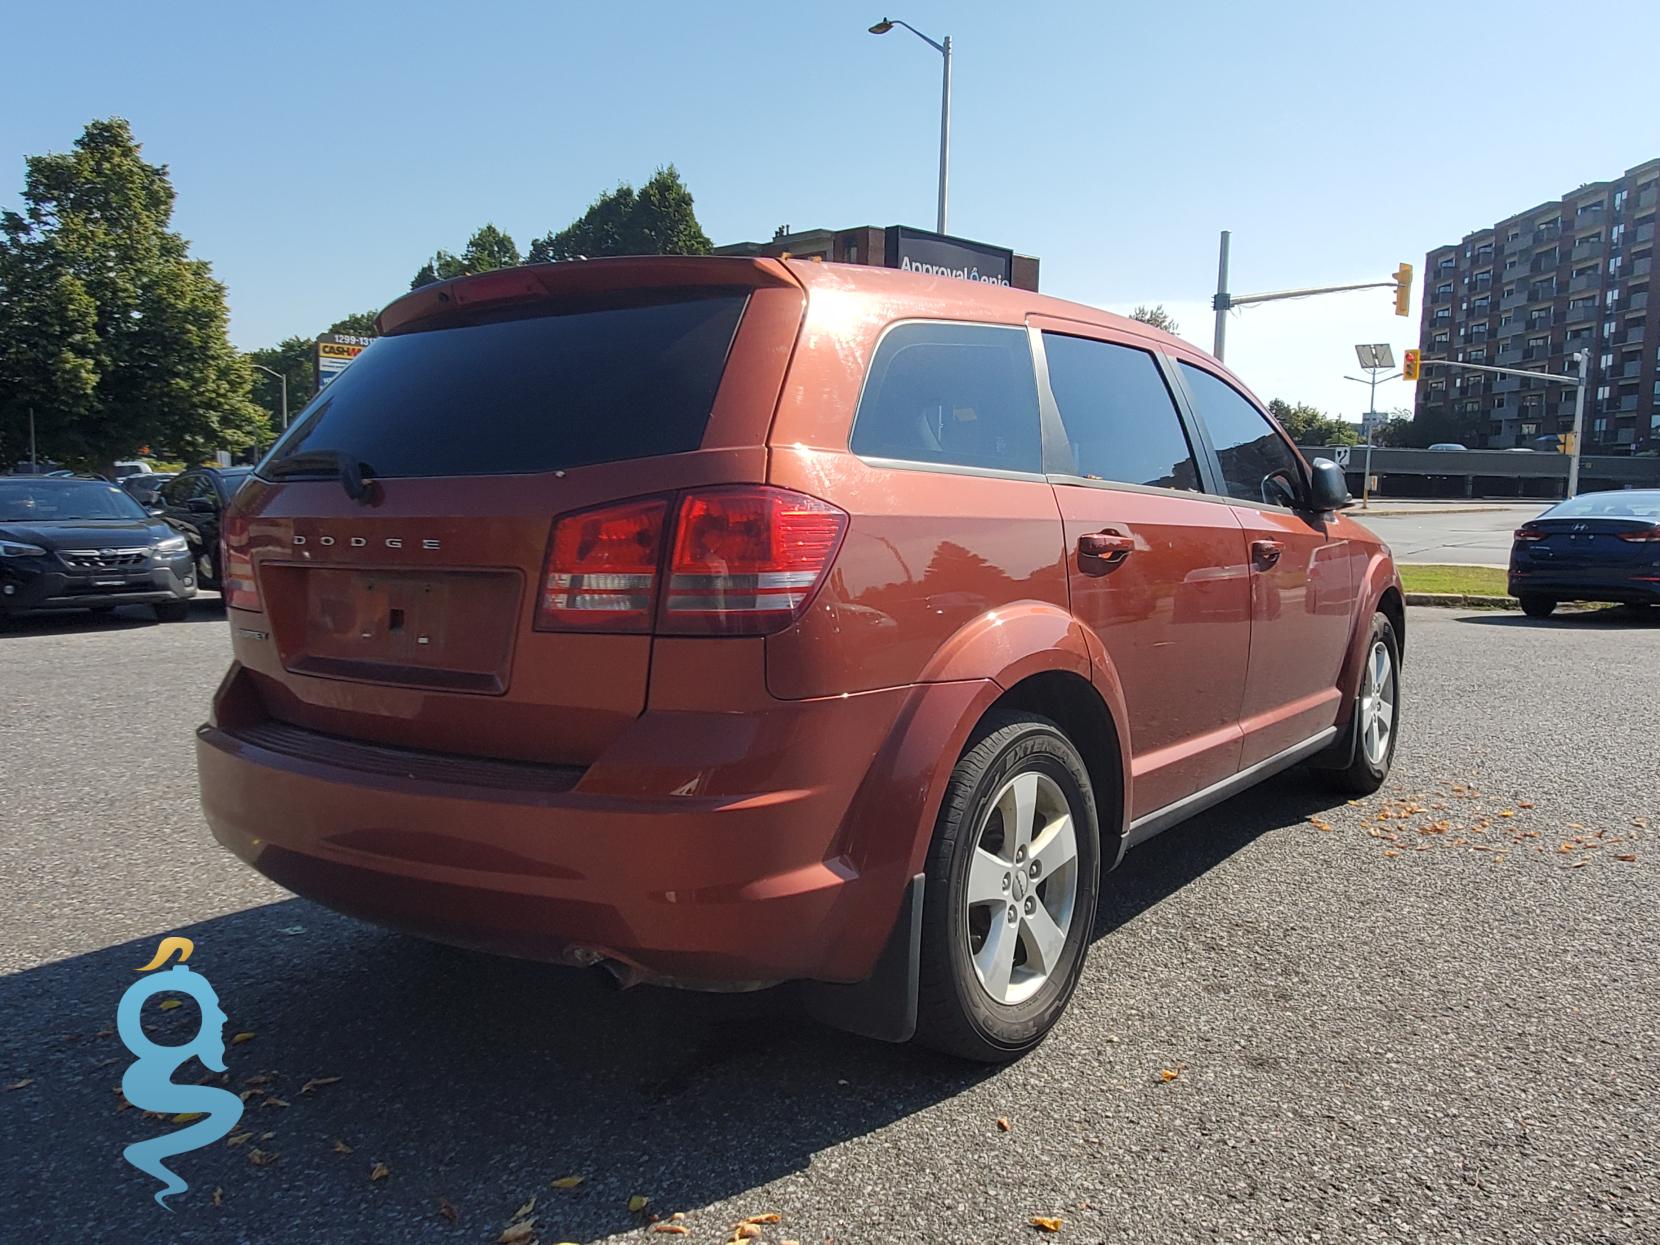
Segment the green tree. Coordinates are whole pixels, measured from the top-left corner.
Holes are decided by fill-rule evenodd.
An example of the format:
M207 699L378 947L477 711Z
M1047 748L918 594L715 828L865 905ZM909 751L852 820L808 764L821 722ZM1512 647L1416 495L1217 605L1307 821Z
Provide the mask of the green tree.
M638 192L626 182L595 200L580 218L566 228L531 242L527 261L537 263L588 257L654 254L709 255L713 245L696 220L693 197L673 165L659 168Z
M1372 443L1376 446L1394 448L1402 448L1414 445L1414 441L1412 412L1404 408L1397 408L1389 413L1388 418L1378 423L1373 430Z
M1270 411L1297 445L1301 446L1352 445L1359 443L1358 433L1353 425L1327 415L1319 409L1304 403L1290 404L1278 398L1269 403Z
M205 261L189 258L187 241L169 229L175 197L166 166L147 164L126 120L113 118L91 122L69 152L27 158L22 212L0 212L0 461L14 461L26 452L29 411L34 413L41 454L81 468L102 469L147 447L159 456L195 461L218 449L241 450L268 436L267 419L249 399L250 368L228 342L225 292Z
M487 223L472 235L459 257L441 248L424 264L411 281L412 290L438 281L514 266L522 261L512 237L491 223Z
M1130 318L1174 335L1179 334L1179 325L1161 303L1153 306L1137 305L1130 314Z

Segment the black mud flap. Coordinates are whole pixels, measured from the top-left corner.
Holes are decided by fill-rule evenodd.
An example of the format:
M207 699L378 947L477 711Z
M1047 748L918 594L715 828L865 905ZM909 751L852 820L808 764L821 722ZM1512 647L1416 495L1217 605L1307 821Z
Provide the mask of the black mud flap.
M922 917L925 875L918 873L908 884L895 924L870 976L857 983L805 982L802 988L808 1013L822 1023L869 1038L896 1043L907 1042L916 1034Z

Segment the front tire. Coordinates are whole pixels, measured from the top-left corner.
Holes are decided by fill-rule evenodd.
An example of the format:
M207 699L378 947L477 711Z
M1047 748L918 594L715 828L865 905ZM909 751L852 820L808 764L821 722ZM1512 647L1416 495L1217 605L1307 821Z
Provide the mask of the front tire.
M1039 1044L1063 1013L1079 978L1094 924L1100 879L1098 815L1087 769L1073 745L1055 723L1036 715L999 713L990 718L952 772L929 852L922 928L917 1040L944 1052L987 1063L1016 1059Z
M1351 710L1351 728L1354 732L1353 753L1347 768L1324 771L1332 785L1344 792L1365 795L1377 791L1387 779L1398 740L1400 713L1400 649L1395 630L1387 615L1380 612L1374 615L1367 641L1360 683Z
M1519 599L1520 605L1525 615L1531 618L1542 619L1549 617L1556 609L1558 602L1554 598L1536 595L1521 595Z

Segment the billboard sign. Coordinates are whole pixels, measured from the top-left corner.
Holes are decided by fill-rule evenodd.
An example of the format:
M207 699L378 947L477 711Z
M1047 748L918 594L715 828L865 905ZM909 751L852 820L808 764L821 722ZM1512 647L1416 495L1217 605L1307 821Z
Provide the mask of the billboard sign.
M330 383L376 339L372 337L338 334L323 334L316 340L316 373L319 391Z
M934 276L945 276L1007 286L1011 283L1014 253L1009 249L903 226L891 226L885 232L886 257L885 266Z

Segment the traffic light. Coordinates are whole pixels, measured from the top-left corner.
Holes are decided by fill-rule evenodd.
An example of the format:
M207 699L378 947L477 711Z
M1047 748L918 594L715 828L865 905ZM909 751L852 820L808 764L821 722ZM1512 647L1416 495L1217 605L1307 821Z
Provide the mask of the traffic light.
M1417 349L1407 349L1403 354L1402 379L1414 382L1419 381L1421 369L1421 352Z
M1409 304L1413 273L1413 265L1404 262L1399 265L1394 278L1396 286L1395 301L1395 313L1403 317L1409 315Z

